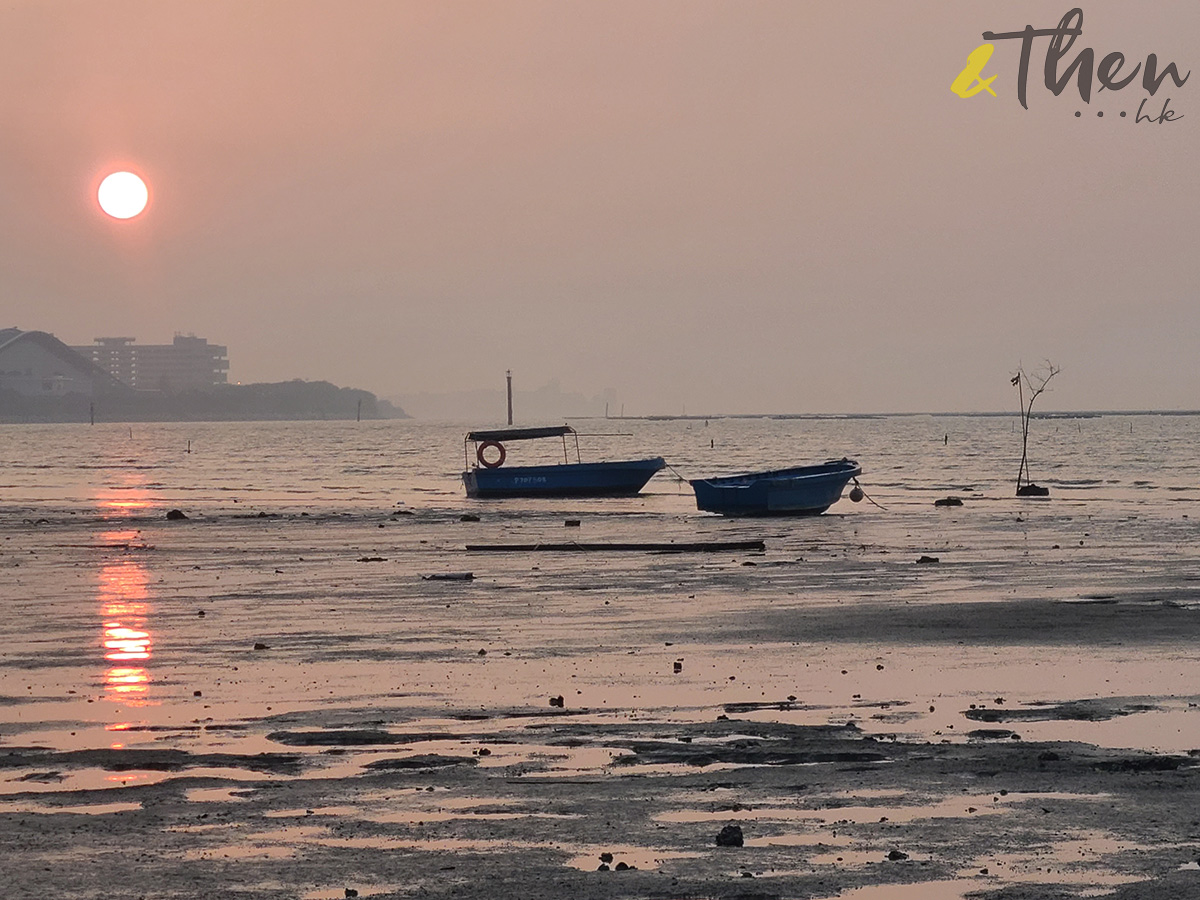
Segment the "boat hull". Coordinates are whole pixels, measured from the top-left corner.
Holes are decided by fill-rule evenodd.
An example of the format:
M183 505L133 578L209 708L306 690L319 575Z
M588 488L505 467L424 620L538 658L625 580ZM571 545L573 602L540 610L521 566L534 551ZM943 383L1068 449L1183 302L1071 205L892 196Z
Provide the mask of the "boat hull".
M479 498L544 497L599 497L636 495L656 472L665 467L665 459L658 457L639 460L551 465L486 468L474 468L463 472L462 477L468 497Z
M730 516L793 516L818 515L824 512L839 499L847 483L861 473L861 467L854 460L840 460L823 464L691 481L698 509Z

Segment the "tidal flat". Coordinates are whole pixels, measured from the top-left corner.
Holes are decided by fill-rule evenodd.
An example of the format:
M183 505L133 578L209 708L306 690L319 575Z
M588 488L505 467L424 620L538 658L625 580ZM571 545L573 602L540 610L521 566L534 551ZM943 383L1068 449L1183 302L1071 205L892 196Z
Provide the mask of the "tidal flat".
M535 505L475 504L443 494L415 506L341 513L276 505L212 505L178 522L136 503L97 511L7 507L0 523L0 592L10 628L0 655L0 875L12 897L433 898L994 898L1193 898L1200 892L1200 556L1188 496L1145 508L1069 494L1038 502L965 489L963 507L934 508L935 493L882 509L842 502L819 519L754 521L700 515L669 496ZM469 552L471 544L758 541L767 549L748 552Z

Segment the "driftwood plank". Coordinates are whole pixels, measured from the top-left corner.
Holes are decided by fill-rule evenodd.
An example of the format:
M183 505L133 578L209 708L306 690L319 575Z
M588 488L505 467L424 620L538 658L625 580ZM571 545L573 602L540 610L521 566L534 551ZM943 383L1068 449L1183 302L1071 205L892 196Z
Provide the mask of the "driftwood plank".
M738 551L765 551L765 543L760 540L745 541L681 542L677 543L637 542L583 543L579 542L524 544L467 544L465 550L476 552L649 552L680 553Z

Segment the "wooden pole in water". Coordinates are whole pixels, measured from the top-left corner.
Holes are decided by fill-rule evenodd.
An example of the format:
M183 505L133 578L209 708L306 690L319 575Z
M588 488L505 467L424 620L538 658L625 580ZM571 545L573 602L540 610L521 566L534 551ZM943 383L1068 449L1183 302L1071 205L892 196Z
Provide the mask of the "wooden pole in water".
M357 406L356 421L361 421L361 416L362 400L360 397L358 400Z
M511 370L506 370L507 392L507 423L509 426L513 425L513 406L512 383L512 377Z

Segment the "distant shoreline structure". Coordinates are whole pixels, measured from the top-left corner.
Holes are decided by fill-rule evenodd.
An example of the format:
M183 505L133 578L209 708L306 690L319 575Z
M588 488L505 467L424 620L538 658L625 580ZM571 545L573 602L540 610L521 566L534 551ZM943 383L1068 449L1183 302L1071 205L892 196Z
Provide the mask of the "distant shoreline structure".
M1005 411L939 412L814 413L761 413L652 415L566 416L568 420L655 421L704 421L729 419L740 420L762 419L777 420L859 420L907 417L964 418L1019 417L1019 410ZM1116 416L1200 416L1200 410L1152 410L1102 410L1034 412L1031 416L1035 419L1080 419Z

